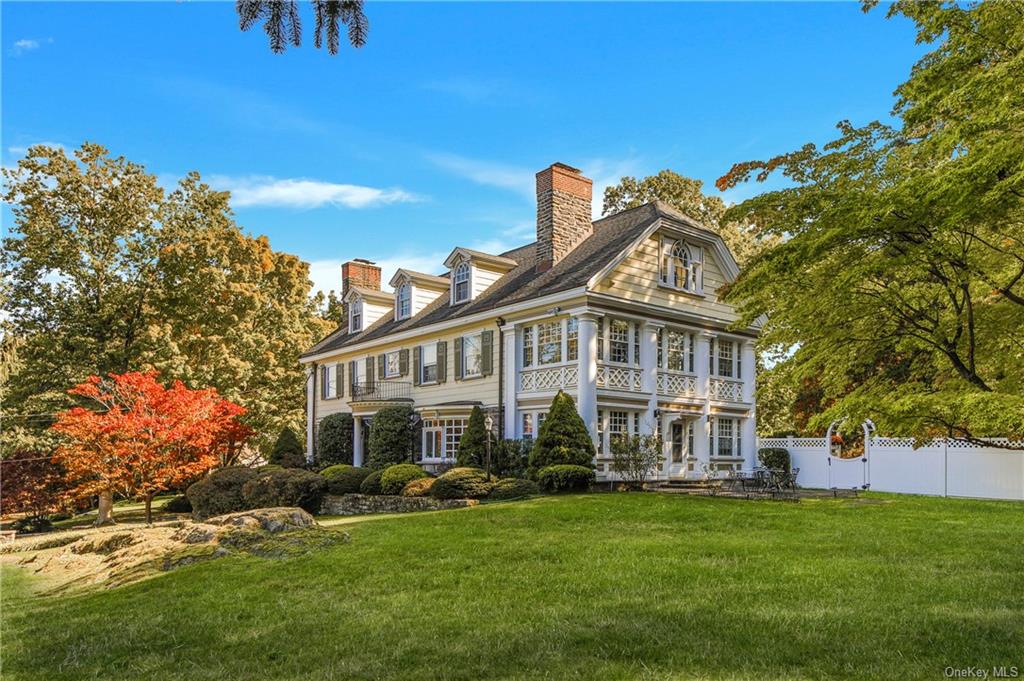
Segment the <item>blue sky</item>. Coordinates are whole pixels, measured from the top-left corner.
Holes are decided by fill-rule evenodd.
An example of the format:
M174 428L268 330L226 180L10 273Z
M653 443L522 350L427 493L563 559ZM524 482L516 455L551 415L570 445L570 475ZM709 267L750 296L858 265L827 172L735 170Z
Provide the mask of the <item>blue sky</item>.
M922 52L906 19L884 20L884 7L866 15L853 3L476 4L370 3L366 10L372 25L367 46L358 51L346 46L335 58L312 47L310 8L304 3L305 45L274 56L261 31L239 32L233 2L49 3L2 3L2 159L11 166L31 143L52 142L71 148L89 139L144 165L167 182L196 169L214 186L232 190L237 219L248 232L269 235L273 246L311 261L314 281L321 288L338 288L340 262L357 256L379 260L387 278L398 264L435 273L452 247L459 245L495 252L532 240L534 226L533 173L557 160L575 165L595 180L595 208L604 186L625 174L646 175L667 168L704 180L707 192L731 164L826 141L842 118L861 124L889 116L893 91ZM761 191L749 185L725 195L732 202Z

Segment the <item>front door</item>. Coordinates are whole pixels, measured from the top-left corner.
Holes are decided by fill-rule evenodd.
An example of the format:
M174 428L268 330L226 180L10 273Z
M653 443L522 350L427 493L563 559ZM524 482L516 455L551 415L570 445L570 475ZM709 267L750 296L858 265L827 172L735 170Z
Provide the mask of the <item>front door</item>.
M669 451L669 478L681 478L687 476L687 460L689 452L688 429L688 422L681 420L676 420L670 424Z

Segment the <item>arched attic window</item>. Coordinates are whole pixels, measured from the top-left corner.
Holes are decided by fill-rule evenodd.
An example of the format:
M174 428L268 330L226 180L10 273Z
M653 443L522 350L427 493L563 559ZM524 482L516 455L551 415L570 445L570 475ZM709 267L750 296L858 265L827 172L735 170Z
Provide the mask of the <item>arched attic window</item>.
M411 314L411 286L409 282L405 282L399 286L397 294L397 315L398 319L407 319Z
M470 264L463 260L455 269L452 276L453 286L453 303L460 303L469 299L470 295Z
M666 241L663 246L662 283L666 285L677 289L694 292L699 292L701 279L700 273L701 261L699 256L695 257L694 252L689 245L681 241ZM697 249L698 254L701 249Z

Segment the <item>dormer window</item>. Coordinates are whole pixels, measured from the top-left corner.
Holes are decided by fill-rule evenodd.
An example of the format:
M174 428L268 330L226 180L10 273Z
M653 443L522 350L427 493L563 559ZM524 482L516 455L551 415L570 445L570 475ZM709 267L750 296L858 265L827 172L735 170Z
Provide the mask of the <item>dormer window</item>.
M357 300L350 304L349 315L349 328L350 332L357 332L362 330L362 302Z
M665 239L662 243L662 253L660 273L660 281L662 285L681 290L695 293L699 293L702 288L702 272L701 249L681 241Z
M457 304L469 300L470 296L470 284L471 270L469 262L463 261L457 266L453 272L453 303Z
M397 294L397 313L396 315L398 319L406 319L411 315L412 297L411 284L407 282L399 286Z

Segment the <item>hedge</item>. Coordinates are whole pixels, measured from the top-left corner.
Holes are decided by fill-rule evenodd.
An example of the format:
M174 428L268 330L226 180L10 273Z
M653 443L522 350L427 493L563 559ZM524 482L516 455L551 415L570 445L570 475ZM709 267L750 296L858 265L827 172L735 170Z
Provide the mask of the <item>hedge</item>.
M762 465L767 468L774 469L780 469L790 472L790 458L788 450L781 448L761 448L758 452L758 457Z
M199 519L246 510L246 505L242 491L244 485L259 474L257 469L239 466L234 466L216 470L206 477L190 486L186 491L186 495L192 507L193 516Z
M331 466L320 471L320 475L327 481L327 493L337 495L356 493L360 492L360 485L371 472L369 469L342 464Z
M298 507L310 513L318 513L328 486L326 479L319 474L301 469L292 468L283 470L262 472L244 484L242 494L247 508Z
M164 512L171 513L191 513L193 509L186 495L182 494L170 498L161 507Z
M494 484L488 496L489 499L499 500L520 498L538 494L539 490L538 484L530 480L515 478L503 478Z
M383 470L380 480L381 489L381 493L387 495L399 495L410 481L423 478L428 477L421 467L415 464L410 464L406 463L393 465Z
M548 492L586 491L595 479L595 474L592 468L585 466L566 464L544 467L537 473L537 480L540 488Z
M494 484L488 480L485 472L477 468L457 467L450 470L437 478L430 490L431 496L440 499L477 499L486 497Z
M372 469L383 469L390 465L409 461L412 455L414 432L411 420L414 411L408 405L389 405L378 410L372 421L367 447L367 466Z
M336 413L327 416L321 420L317 430L316 447L316 459L319 464L353 464L353 439L354 423L352 415L347 413Z

